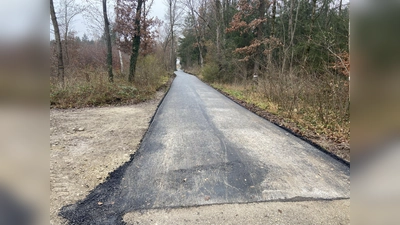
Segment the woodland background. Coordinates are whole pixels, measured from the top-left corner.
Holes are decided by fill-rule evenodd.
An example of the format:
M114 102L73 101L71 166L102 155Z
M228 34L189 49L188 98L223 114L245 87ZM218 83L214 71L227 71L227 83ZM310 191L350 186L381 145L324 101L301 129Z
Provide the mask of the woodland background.
M177 69L177 58L182 69L197 76L219 90L232 97L280 118L280 123L301 135L315 140L325 148L332 148L349 153L350 129L349 109L350 105L349 91L350 83L349 32L349 2L342 0L162 0L168 10L158 18L151 18L149 14L154 1L150 0L88 0L84 1L68 0L51 0L54 40L50 41L51 53L51 81L50 100L52 106L61 108L138 102L151 98L157 90L167 82L173 71ZM71 21L79 14L83 15L91 26L90 32L98 35L78 37L71 27Z

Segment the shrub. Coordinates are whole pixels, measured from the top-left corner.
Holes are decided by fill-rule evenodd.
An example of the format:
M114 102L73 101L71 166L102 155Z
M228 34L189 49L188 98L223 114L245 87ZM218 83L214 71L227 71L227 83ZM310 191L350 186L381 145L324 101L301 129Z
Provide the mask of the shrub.
M209 63L205 65L204 66L201 71L201 75L207 83L208 82L212 83L219 80L219 69L217 64L215 63Z

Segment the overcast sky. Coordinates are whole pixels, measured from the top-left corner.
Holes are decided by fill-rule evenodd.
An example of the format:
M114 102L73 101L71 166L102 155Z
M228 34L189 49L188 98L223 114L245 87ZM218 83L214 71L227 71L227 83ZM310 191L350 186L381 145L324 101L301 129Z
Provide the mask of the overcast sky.
M77 36L81 37L86 33L89 37L91 32L88 28L86 24L87 23L84 19L82 15L77 15L72 24L72 30L76 31L77 32ZM154 0L154 2L152 8L150 12L150 15L154 17L158 17L160 20L164 20L167 7L166 6L164 2L164 0ZM79 3L80 0L78 0ZM53 36L52 33L51 36Z
M49 14L46 10L48 7L44 8L43 4L41 4L36 1L10 0L0 0L0 41L16 41L16 39L24 39L32 35L32 33L43 32L40 26Z
M71 25L71 30L73 30L77 32L76 36L82 37L86 32L86 34L89 38L93 38L91 36L92 31L87 27L87 23L83 17L82 15L77 15L74 19ZM150 14L151 16L156 17L161 20L165 20L165 16L167 8L166 4L163 2L166 0L154 0L154 1ZM54 35L52 30L52 26L50 23L50 38L53 39ZM12 2L17 1L21 1L19 0L14 0L10 1L4 0L0 0L11 4ZM57 7L57 2L61 1L59 0L54 0L55 7ZM350 0L343 0L343 4L347 4ZM17 20L12 20L15 22L11 24L15 27ZM84 2L84 0L76 0L77 3L82 2ZM6 25L8 24L10 26L11 23L6 22L2 23ZM109 11L113 10L114 7L110 7ZM1 11L2 7L0 7L0 12L5 11L7 10L2 10ZM102 1L98 0L96 0L100 3ZM111 2L116 2L114 1L108 1ZM18 18L17 16L14 17ZM1 25L1 20L0 23Z

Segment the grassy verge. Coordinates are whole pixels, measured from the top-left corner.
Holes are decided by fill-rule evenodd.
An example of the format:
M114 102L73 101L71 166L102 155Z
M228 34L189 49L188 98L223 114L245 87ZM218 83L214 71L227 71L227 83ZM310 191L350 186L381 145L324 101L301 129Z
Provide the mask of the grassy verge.
M326 73L326 76L316 76L312 74L295 74L282 76L276 74L264 75L256 83L250 80L239 81L231 83L222 83L205 79L207 74L205 70L190 68L187 72L197 75L202 80L233 100L262 117L276 124L289 130L295 134L350 163L350 123L348 90L348 81L340 77L336 77Z
M159 66L157 66L157 62L155 58L148 58L140 59L137 70L137 74L133 83L128 82L125 74L115 74L113 83L108 82L107 72L101 68L87 68L74 71L70 71L69 76L65 78L65 83L64 87L57 82L51 80L50 85L50 106L53 108L76 108L92 106L115 105L135 104L141 102L152 99L156 91L166 86L172 76Z
M330 152L346 161L350 162L350 147L349 143L350 135L350 123L349 121L333 117L327 121L327 118L324 119L320 117L321 111L317 108L304 104L297 103L295 108L291 110L279 104L279 102L275 102L250 85L239 85L215 83L211 83L210 85L232 99L260 116L265 118L274 123L285 128Z

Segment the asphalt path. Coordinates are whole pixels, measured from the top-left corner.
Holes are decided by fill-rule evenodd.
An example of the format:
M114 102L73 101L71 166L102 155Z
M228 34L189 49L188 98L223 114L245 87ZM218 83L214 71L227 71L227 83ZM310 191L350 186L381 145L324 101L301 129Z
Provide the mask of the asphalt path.
M125 213L137 210L157 209L230 203L240 203L278 201L301 201L346 199L350 198L350 167L327 154L235 103L195 77L177 70L175 80L158 109L138 151L130 161L112 173L107 181L96 188L81 202L63 208L60 214L73 224L120 224Z

